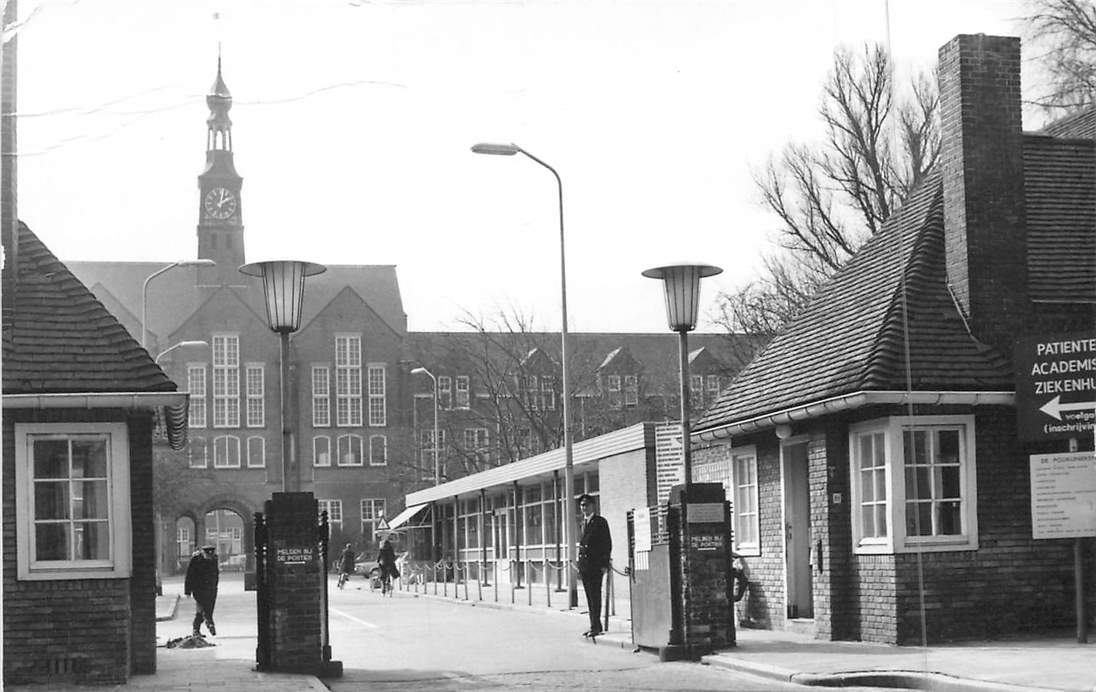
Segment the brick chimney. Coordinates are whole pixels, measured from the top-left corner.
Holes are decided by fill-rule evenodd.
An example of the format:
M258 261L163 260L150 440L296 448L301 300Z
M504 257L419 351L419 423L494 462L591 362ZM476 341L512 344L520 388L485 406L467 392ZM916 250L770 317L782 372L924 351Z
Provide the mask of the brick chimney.
M14 291L14 285L18 264L18 233L17 194L16 80L17 69L16 58L17 36L13 34L0 48L0 239L4 252L5 269L0 293L2 302L3 323L8 326ZM3 9L3 16L0 20L4 26L15 25L17 17L17 0L10 0Z
M1020 77L1021 59L1019 38L978 35L957 35L939 50L939 73L946 260L948 278L957 301L970 320L971 328L978 340L998 347L1005 354L1012 353L1012 340L1031 313L1027 279Z

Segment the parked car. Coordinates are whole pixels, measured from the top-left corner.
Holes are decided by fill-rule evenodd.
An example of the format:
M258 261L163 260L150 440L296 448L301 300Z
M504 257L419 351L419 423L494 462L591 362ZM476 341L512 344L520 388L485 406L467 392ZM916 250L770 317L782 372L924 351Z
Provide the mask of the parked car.
M378 562L376 560L368 559L361 559L355 563L355 567L354 574L361 575L368 579L372 577L380 575L380 570Z
M246 554L236 554L225 557L220 563L220 569L223 571L244 571L246 564Z

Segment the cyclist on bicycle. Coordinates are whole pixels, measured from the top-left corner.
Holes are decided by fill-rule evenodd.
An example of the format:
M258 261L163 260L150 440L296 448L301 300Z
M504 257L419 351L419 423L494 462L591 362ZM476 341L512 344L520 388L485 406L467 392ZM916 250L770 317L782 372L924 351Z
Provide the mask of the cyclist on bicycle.
M391 591L391 580L400 576L396 566L396 556L390 540L386 537L382 541L377 558L378 566L381 572L380 577L382 584L382 594L387 593Z
M338 582L338 588L342 589L354 571L356 556L351 543L347 543L339 558L339 566L340 574Z

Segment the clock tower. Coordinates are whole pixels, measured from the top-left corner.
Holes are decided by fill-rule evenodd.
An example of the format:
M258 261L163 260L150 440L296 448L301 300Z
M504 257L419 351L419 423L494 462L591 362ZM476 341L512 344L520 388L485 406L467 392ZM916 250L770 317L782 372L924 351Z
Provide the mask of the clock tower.
M197 258L215 260L217 267L200 269L199 280L202 285L238 285L244 283L237 267L245 263L244 238L241 197L242 178L234 168L232 146L231 121L228 113L232 104L232 97L222 77L220 56L216 78L206 99L210 114L207 120L207 147L205 168L198 177L199 197L198 247Z

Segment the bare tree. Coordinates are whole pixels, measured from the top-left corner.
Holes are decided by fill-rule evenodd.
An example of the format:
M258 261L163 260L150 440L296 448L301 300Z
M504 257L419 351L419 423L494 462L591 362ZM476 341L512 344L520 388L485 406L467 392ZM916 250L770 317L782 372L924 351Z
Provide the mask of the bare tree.
M907 98L896 104L889 57L882 46L866 45L858 53L844 47L834 52L832 68L823 87L819 115L825 127L825 141L815 144L791 143L754 176L763 204L780 222L773 239L776 251L766 256L760 278L732 293L720 294L719 303L721 322L730 332L768 336L779 332L825 279L841 267L866 239L879 230L903 197L921 183L938 159L940 142L937 122L938 97L934 78L920 74L912 80Z
M1045 74L1046 91L1033 97L1034 104L1048 110L1081 108L1093 104L1096 85L1096 5L1080 0L1030 0L1031 14L1025 18L1036 53L1036 61Z

